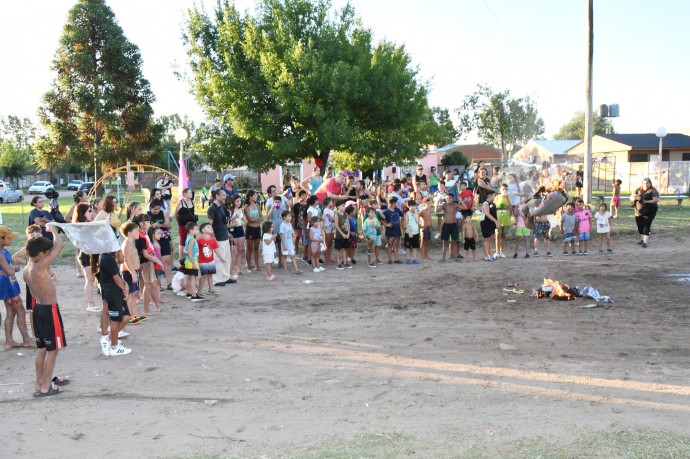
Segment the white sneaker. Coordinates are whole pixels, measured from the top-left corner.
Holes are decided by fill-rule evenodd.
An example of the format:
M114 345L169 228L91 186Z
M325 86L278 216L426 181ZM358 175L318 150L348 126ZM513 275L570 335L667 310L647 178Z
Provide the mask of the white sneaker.
M96 312L100 313L102 310L102 306L98 306L94 304L88 304L86 310L89 312Z
M318 268L320 272L325 271L325 267L321 266Z
M503 252L499 252L498 255L501 258L506 258L505 254Z
M434 239L439 239L441 235L439 234L441 233L436 233L434 237Z
M130 354L132 351L132 349L127 348L119 344L116 347L112 347L111 346L109 355L112 356L117 356Z
M118 338L121 339L127 338L130 334L127 332L125 332L121 330L118 333Z
M313 272L317 273L321 271L320 268L315 268L314 267Z
M108 336L102 336L100 339L101 348L104 355L104 356L108 356L110 355L109 350L110 352L110 340Z

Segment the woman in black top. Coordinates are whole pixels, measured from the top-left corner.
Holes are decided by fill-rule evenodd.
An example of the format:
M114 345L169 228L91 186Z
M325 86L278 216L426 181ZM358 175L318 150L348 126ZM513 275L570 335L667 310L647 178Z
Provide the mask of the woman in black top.
M496 228L502 228L497 218L497 210L493 201L496 195L495 189L486 192L486 199L482 206L483 215L480 224L482 235L484 238L483 247L484 249L485 261L492 261L495 259L491 257L491 252L493 245L493 239Z
M195 222L199 219L195 214L194 209L194 205L192 197L193 188L185 188L182 193L182 197L178 202L174 211L174 215L178 224L180 262L182 263L184 259L184 247L187 235L186 224L190 222Z
M166 172L161 179L159 188L161 189L162 194L162 198L165 202L165 208L169 210L170 206L172 197L172 187L174 182Z
M634 208L636 222L641 239L638 243L642 245L646 249L648 242L651 226L657 212L660 198L659 192L652 186L652 182L649 178L645 178L640 186L631 197Z

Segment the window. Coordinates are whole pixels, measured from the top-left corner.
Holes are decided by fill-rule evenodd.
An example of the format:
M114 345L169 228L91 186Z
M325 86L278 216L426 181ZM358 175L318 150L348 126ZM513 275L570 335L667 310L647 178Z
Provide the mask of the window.
M690 161L690 153L682 153L682 161Z
M662 161L669 161L670 159L670 150L666 149L663 149L662 152Z
M633 163L634 162L649 162L649 155L646 153L630 153L629 156L629 162Z

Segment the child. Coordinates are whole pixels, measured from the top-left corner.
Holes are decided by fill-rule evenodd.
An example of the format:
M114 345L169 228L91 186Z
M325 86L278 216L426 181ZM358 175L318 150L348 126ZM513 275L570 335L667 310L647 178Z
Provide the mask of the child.
M196 238L199 232L199 226L194 222L188 222L185 227L187 231L187 236L183 250L185 257L182 271L186 274L187 296L193 302L198 302L203 301L203 297L199 293L196 282L199 272L199 247Z
M574 213L574 203L567 203L565 207L565 211L561 216L560 223L561 231L563 235L563 255L568 257L569 253L568 249L569 244L573 255L577 253L575 250L575 242L577 238L576 234L577 232L577 217Z
M309 238L311 259L313 270L313 272L321 272L326 269L320 265L320 258L321 246L324 241L324 238L321 226L321 220L317 215L311 218L309 226Z
M472 260L476 262L476 239L478 238L478 234L476 229L472 222L472 216L468 215L463 217L465 221L464 223L462 232L463 236L463 245L465 252L465 257L469 262L469 251L472 250Z
M147 235L150 242L153 247L153 255L160 260L162 260L162 254L160 242L162 237L162 229L156 225L148 228ZM154 290L161 291L161 284L160 279L164 274L163 266L154 262L153 269L154 267ZM163 301L159 295L159 300L162 305ZM156 312L161 312L158 308Z
M363 221L364 235L366 242L366 250L368 257L368 268L376 268L375 255L374 253L377 235L377 230L381 227L376 217L376 212L374 208L370 207L367 211L367 218Z
M406 249L406 264L419 264L419 261L417 257L417 252L420 246L420 218L416 203L413 198L408 201L408 211L404 220L405 238L404 244ZM412 260L410 257L412 254Z
M35 347L31 340L27 327L26 320L26 311L24 308L20 294L20 288L15 276L15 272L19 271L19 266L13 262L13 258L7 248L19 234L13 231L5 225L0 225L0 295L5 304L7 313L5 321L6 349L18 347ZM15 342L12 335L15 319L16 317L17 326L22 336L22 344Z
M351 269L352 267L347 261L346 249L347 249L349 243L350 229L349 221L345 212L346 201L342 200L336 202L335 226L334 224L335 234L335 238L334 247L336 251L336 256L337 270Z
M270 221L265 221L262 226L263 236L262 253L263 259L267 274L266 279L268 281L274 281L276 277L272 273L272 266L275 262L276 250L276 236L273 232L273 223Z
M213 254L218 257L221 262L225 263L222 251L214 235L212 224L207 221L200 226L200 234L197 239L197 243L199 247L199 253L198 257L199 265L199 291L203 292L204 282L208 282L208 293L214 295L219 295L213 288L213 275L217 272Z
M303 218L307 197L307 192L300 188L292 208L292 219L295 238L295 252L299 254L299 245L301 240L303 244L303 260L308 259L309 253L309 244L307 243L308 237L306 225L306 222Z
M422 199L422 209L419 214L422 228L422 232L421 255L422 261L432 261L429 257L429 248L431 237L432 227L431 204L431 200L428 196Z
M126 222L120 226L120 232L124 239L121 248L123 254L124 262L121 266L121 274L128 287L127 304L129 310L131 314L131 318L128 324L135 325L139 325L142 321L146 320L146 316L139 316L136 311L137 298L139 289L139 273L140 265L135 242L139 239L140 235L137 224L130 222ZM102 334L106 331L102 329Z
M586 256L588 255L588 242L590 238L591 221L592 215L589 209L585 206L584 201L579 197L576 202L577 205L575 211L578 221L577 230L578 228L579 250L579 255Z
M438 239L441 237L444 212L442 207L445 200L446 193L445 190L445 185L443 181L440 181L438 185L438 189L434 195L434 205L435 213L437 217L437 232L433 239Z
M615 179L613 186L613 194L611 202L611 209L613 218L618 219L618 210L620 206L621 199L620 198L620 193L621 189L622 181L621 179Z
M130 314L127 304L126 299L129 293L129 288L120 275L116 259L116 253L104 253L92 258L93 262L98 264L95 267L96 275L103 295L103 299L107 304L109 318L110 332L110 336L104 335L101 339L101 345L104 355L109 356L116 356L127 355L133 351L118 342L120 334L130 319Z
M287 275L287 262L292 262L294 268L295 274L302 274L302 271L298 269L296 261L294 229L292 225L292 219L293 215L290 211L286 210L281 213L282 221L279 232L283 242L281 246L281 256L284 272Z
M398 259L401 235L401 221L403 217L403 213L398 207L398 198L394 196L389 198L387 209L383 211L383 216L386 222L385 225L386 227L385 234L387 241L387 246L388 264L402 264L402 262Z
M599 207L599 210L595 216L597 224L597 232L599 236L599 252L603 253L602 245L604 237L606 238L607 252L612 253L611 244L611 214L608 212L606 203L602 203Z
M450 250L450 258L454 259L454 247L459 249L457 242L459 234L456 218L456 212L460 207L459 203L454 201L453 194L447 190L445 203L441 206L443 218L443 223L441 231L441 237L443 248L441 263L446 261L446 253ZM436 213L439 214L439 206L440 202L437 202Z
M382 242L381 223L383 219L378 200L370 200L369 204L371 209L375 210L376 230L376 234L373 248L376 266L384 263L379 259L380 255L380 251Z
M497 197L496 201L497 213L498 217L497 218L501 225L496 231L496 257L501 258L505 258L503 251L505 243L507 228L511 225L512 205L512 201L509 195L509 189L508 184L500 184L500 193Z
M346 207L345 212L347 216L350 231L349 236L347 252L348 258L350 262L354 265L357 263L355 256L357 244L357 237L358 233L357 224L357 219L355 215L355 208L352 204Z
M508 188L508 195L511 202L511 214L513 217L517 217L518 208L521 203L520 194L520 189L519 185L517 181L517 177L515 173L509 173L508 176L508 182L507 186Z
M331 254L335 232L334 225L335 227L335 215L334 208L335 202L332 198L326 197L323 202L324 206L323 215L324 232L326 249L325 250L326 264L334 264Z
M66 385L70 382L62 377L52 375L58 351L66 346L66 342L63 324L56 296L56 287L50 276L48 269L50 265L57 257L63 248L64 244L57 230L51 226L47 226L47 231L53 236L53 241L43 237L29 238L26 243L26 250L30 259L23 273L24 280L35 301L33 313L34 319L34 329L38 351L35 358L36 378L34 397L42 397L56 395L62 392L58 386Z
M519 248L521 239L524 239L525 249L526 252L524 258L529 258L529 242L531 231L527 226L526 217L524 213L526 206L525 204L521 204L517 207L515 218L516 222L515 227L515 252L513 257L514 259L518 257Z
M149 313L150 301L153 301L157 312L161 311L160 294L160 289L154 287L156 279L154 268L154 264L163 265L162 261L154 255L154 249L147 236L147 232L151 225L150 216L145 213L136 215L132 221L139 226L140 238L135 241L140 263L140 279L143 283L143 310L144 314Z
M534 250L533 257L540 257L539 250L539 240L540 238L544 240L544 244L547 251L546 255L550 257L552 256L551 252L551 248L549 236L549 231L551 226L548 219L548 216L544 215L539 216L534 216Z

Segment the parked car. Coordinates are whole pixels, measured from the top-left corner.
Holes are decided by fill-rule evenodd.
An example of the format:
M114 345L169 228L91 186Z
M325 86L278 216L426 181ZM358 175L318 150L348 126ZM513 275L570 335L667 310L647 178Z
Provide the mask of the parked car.
M71 180L67 185L67 189L70 190L76 191L80 189L79 188L84 182L80 180Z
M83 182L79 187L78 189L79 191L83 191L87 193L89 193L94 185L94 182Z
M21 190L15 188L9 183L0 181L0 203L4 203L19 202L23 200L23 194Z
M47 189L51 188L55 188L53 184L51 182L45 181L38 181L31 185L28 190L29 194L44 194Z

